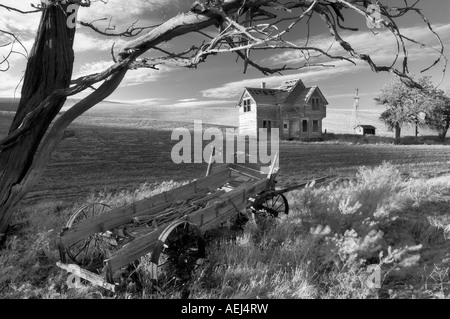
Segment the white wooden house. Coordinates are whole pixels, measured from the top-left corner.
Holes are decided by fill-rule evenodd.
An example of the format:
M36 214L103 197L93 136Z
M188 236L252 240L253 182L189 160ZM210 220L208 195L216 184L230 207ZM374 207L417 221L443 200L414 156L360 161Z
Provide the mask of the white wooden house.
M239 110L239 134L257 138L259 128L267 128L269 132L273 128L279 128L280 139L299 139L320 137L322 133L322 120L326 115L326 106L328 103L318 86L306 87L301 80L291 80L283 83L277 88L267 88L263 82L260 88L245 88L237 103Z

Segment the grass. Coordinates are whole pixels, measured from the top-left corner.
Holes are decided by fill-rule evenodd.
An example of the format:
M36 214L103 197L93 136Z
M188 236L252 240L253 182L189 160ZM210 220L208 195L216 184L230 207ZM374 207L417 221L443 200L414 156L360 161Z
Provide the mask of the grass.
M171 149L179 141L171 139L171 128L184 126L191 127L193 123L147 121L152 123L139 127L141 119L111 119L92 117L83 117L69 127L66 137L58 147L38 184L28 195L25 203L35 203L41 201L76 201L89 195L101 191L114 193L123 190L135 189L144 183L161 183L168 180L181 181L194 179L204 175L207 165L194 163L178 165L173 163L171 157ZM345 176L354 174L361 165L374 166L379 165L384 161L389 161L397 165L412 166L417 170L437 172L449 168L450 146L434 145L406 145L396 146L389 144L358 144L326 142L316 143L306 143L291 141L280 143L280 183L288 184L329 174L339 174ZM0 131L6 131L5 126L0 125Z
M314 298L443 298L450 297L450 250L447 243L450 233L450 180L447 175L430 178L404 176L397 167L388 162L373 168L360 168L352 178L317 187L294 191L288 194L291 210L287 220L263 231L250 221L235 242L222 238L209 244L206 262L196 273L190 286L190 298L279 298L283 299ZM66 284L67 274L54 266L59 256L48 249L51 229L60 229L77 205L67 205L63 201L29 206L16 216L16 229L0 256L0 297L5 298L111 298L101 289L87 285L80 289L68 289ZM171 182L161 185L145 184L135 191L93 194L86 200L101 200L114 206L128 203L174 187L180 183ZM129 280L113 298L180 298L180 292L156 293L149 288L147 267L148 259L144 258L137 270L143 288ZM376 264L381 268L381 289L373 289L367 286L367 266Z
M223 238L208 247L208 260L194 278L190 293L193 298L448 298L450 253L446 245L450 235L450 188L449 181L450 147L446 145L393 145L379 141L373 144L350 141L330 141L311 143L283 142L280 147L281 152L279 186L285 186L303 180L330 174L339 175L333 184L288 193L291 210L288 221L261 233L251 222L234 243ZM101 201L114 206L120 206L171 188L204 175L206 163L175 165L170 158L171 147L177 142L170 139L174 122L142 122L135 119L101 121L96 117L81 119L72 125L55 153L42 178L18 210L6 247L0 253L0 298L108 298L102 289L89 286L76 290L66 287L67 274L54 266L59 256L47 248L53 229L61 229L72 212L86 202ZM145 259L137 271L143 285L142 291L134 282L127 282L115 298L179 298L181 293L155 294L148 287ZM380 290L369 289L365 283L369 264L381 265L383 282ZM1 117L0 132L6 132L4 124L9 121Z

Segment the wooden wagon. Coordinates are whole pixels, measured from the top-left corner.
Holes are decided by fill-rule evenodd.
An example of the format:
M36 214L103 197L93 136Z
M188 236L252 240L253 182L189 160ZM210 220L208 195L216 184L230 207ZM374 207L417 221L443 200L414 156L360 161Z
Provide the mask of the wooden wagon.
M275 180L279 169L272 164L267 175L257 169L238 164L223 164L208 169L207 176L176 188L122 207L110 209L108 205L101 203L88 204L75 211L55 241L53 246L60 251L60 261L56 265L75 275L111 291L115 291L114 273L144 256L151 256L149 271L152 280L160 290L169 283L186 281L205 256L205 242L203 234L223 224L233 218L248 220L245 213L250 210L256 218L281 218L288 215L289 205L283 193L306 185L306 183L279 190L275 189Z

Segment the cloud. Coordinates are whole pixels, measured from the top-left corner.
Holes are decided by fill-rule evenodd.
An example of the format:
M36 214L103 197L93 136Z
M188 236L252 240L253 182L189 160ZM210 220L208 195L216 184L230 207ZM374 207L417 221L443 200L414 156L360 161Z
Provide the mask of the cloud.
M114 45L116 51L118 47L121 47L125 45L127 41L122 39L102 36L96 36L89 34L85 33L84 29L79 29L76 34L74 42L74 52L99 51L110 51L112 46Z
M77 78L79 77L88 75L101 72L112 66L114 63L113 61L109 61L101 60L102 61L90 62L84 63L80 68L80 70L73 77L73 78Z
M165 76L176 68L164 65L159 65L158 70L141 68L136 70L129 70L126 75L120 87L127 86L133 86L155 81ZM79 70L73 78L77 78L83 76L89 75L90 74L102 72L114 64L112 61L100 60L102 61L90 62L86 63L81 66Z
M161 106L180 107L202 107L224 105L234 105L236 101L228 100L203 100L201 101L193 99L195 101L188 101L176 103L168 105L163 105Z
M124 20L133 17L141 16L147 13L157 11L161 15L164 11L166 9L173 7L177 7L180 5L180 1L166 0L129 0L125 1L121 0L109 0L106 4L99 1L92 3L90 8L81 8L79 12L82 20L90 21L101 18L108 17L112 17L116 20Z
M373 33L369 30L362 32L345 32L341 33L342 38L353 46L356 52L369 54L376 64L385 64L393 62L395 56L397 52L397 43L395 38L389 30L383 30ZM439 43L437 39L429 29L425 26L416 27L401 28L401 32L406 36L432 47L436 48ZM310 38L309 45L326 51L331 55L341 55L347 57L352 57L337 43L332 41L329 36L322 34ZM306 62L298 50L289 50L281 52L262 60L266 64L296 64ZM426 57L430 58L430 53L437 57L437 53L429 48L422 48L418 45L405 40L409 54L408 56L409 60L417 60ZM450 24L443 24L434 26L434 30L439 34L445 45L450 39ZM313 58L310 62L322 63L331 60L323 55L318 58ZM301 39L294 42L298 45L304 44L305 39Z
M140 85L149 82L153 82L165 76L174 70L174 68L167 66L161 65L163 66L158 66L159 70L146 69L142 69L132 70L128 71L122 83L122 86L131 86Z
M367 63L355 59L356 66L345 61L337 60L331 61L326 57L322 56L313 62L329 65L333 64L336 67L330 68L313 67L304 69L296 74L255 78L227 83L219 87L212 88L202 91L203 96L207 98L234 98L241 93L244 87L260 87L260 82L266 82L269 87L278 86L283 81L298 78L310 82L315 82L323 79L356 72L368 69ZM367 31L357 33L347 32L342 34L343 38L354 46L355 51L369 53L377 65L385 64L390 65L394 59L397 49L397 43L390 31L381 31L376 34ZM420 45L408 43L409 52L408 57L409 62L414 61L414 64L410 63L410 68L415 67L425 61L433 62L439 55L430 48L421 48ZM262 64L274 66L282 64L298 64L304 62L298 51L290 50L275 54L262 60ZM427 27L417 27L403 28L402 32L407 36L436 48L438 41ZM331 42L326 35L322 34L311 38L309 44L325 50L329 50L329 54L348 56L344 50L336 42L330 47ZM450 45L450 24L442 24L433 27L440 36L445 45ZM300 40L296 43L301 45L304 40Z
M193 98L190 98L186 99L181 99L177 101L179 102L190 102L197 101L197 99Z
M333 99L346 98L344 99L353 98L355 95L355 93L348 93L344 94L341 94L327 95L327 99ZM367 93L358 93L358 96L361 97L369 97L374 96L378 94L378 92L371 92Z
M353 65L345 61L337 61L334 65L334 67L311 67L295 74L280 76L263 77L243 80L227 83L219 87L209 89L202 91L203 96L209 98L216 98L220 99L231 98L235 98L242 93L244 87L260 87L261 82L265 82L268 87L274 87L279 86L281 82L288 80L301 78L304 82L315 82L323 79L341 75L341 74L357 72L363 69L366 66L361 62L357 62L357 64Z
M0 8L0 29L5 29L21 35L26 34L30 37L31 35L30 31L36 31L40 21L41 13L37 12L38 13L23 14L16 12L7 10L3 8ZM40 4L40 1L27 1L7 0L3 0L0 2L4 5L11 7L16 8L23 11L29 11L34 9L30 5L31 3L36 4Z
M155 104L159 104L168 100L167 98L147 98L143 99L137 99L117 100L110 100L108 101L121 103L128 104L135 104L142 105Z
M15 93L15 97L20 97L22 85L21 78L22 77L18 76L12 75L12 73L6 72L0 72L1 76L0 87L0 97L7 97L9 98L14 96L14 91ZM17 91L16 89L17 86Z

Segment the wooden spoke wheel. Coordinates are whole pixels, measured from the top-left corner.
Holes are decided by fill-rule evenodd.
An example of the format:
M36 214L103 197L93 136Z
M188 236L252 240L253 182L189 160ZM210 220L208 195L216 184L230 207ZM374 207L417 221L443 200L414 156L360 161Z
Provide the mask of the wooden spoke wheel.
M205 256L205 242L199 228L194 224L184 221L179 220L170 224L161 234L151 256L151 269L150 274L159 289L166 291L169 289L176 291L186 288L192 277L193 273L202 263Z
M257 225L261 226L261 224L270 223L281 221L287 218L289 211L289 205L286 197L282 194L274 192L269 192L271 193L261 195L259 198L257 198L253 207L254 218Z
M66 248L65 252L70 259L77 264L84 267L91 266L97 266L102 267L103 258L106 254L108 250L114 246L115 240L109 236L109 233L96 233L77 242L72 244ZM89 203L79 208L70 218L66 225L67 230L71 228L82 221L89 219L102 214L110 210L110 206L103 203Z

